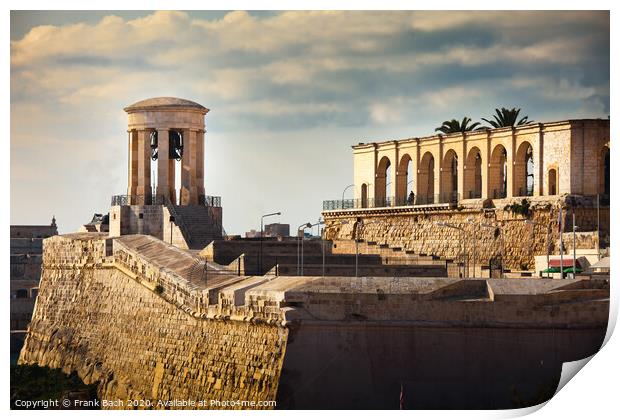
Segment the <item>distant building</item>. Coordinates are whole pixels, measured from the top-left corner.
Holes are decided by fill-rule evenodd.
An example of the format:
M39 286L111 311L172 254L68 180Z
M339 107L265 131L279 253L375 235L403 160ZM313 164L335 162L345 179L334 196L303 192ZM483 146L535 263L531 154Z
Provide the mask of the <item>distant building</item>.
M89 223L83 225L79 228L78 232L109 232L109 214L105 214L95 213L92 219Z
M290 224L274 223L273 224L269 224L265 226L264 235L266 237L286 237L290 236Z
M256 238L260 237L260 231L254 230L256 229L253 229L245 233L245 238Z
M290 236L290 225L288 224L276 223L265 225L263 233L263 238L269 238L286 237ZM245 232L245 238L261 238L261 232L254 229L250 229L252 230Z
M41 274L42 254L42 243L44 239L58 234L55 218L52 218L51 225L10 225L10 331L24 331L30 322L39 288L39 283ZM23 333L17 333L17 335L11 334L11 353L18 352L23 342Z

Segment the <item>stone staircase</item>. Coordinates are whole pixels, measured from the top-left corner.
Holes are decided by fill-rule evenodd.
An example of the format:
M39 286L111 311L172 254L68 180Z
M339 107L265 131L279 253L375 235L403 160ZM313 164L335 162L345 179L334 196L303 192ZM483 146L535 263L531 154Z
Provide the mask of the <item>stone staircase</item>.
M222 238L222 227L220 221L214 216L212 207L200 205L185 205L183 206L173 205L173 215L181 220L175 220L175 222L181 229L188 245L189 249L202 249L214 240Z
M383 264L437 265L445 267L449 277L459 277L461 272L460 265L452 259L442 257L434 255L419 254L414 251L404 249L398 246L391 246L385 243L380 243L360 239L358 243L359 253L364 254L378 255L381 257ZM347 241L339 240L341 241L335 241L337 252L346 252L355 253L355 246L353 240Z

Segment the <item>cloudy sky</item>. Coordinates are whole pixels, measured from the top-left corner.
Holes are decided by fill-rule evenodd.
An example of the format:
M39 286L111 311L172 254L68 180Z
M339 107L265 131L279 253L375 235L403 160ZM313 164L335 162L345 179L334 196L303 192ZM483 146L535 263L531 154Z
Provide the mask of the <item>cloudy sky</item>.
M603 12L234 12L11 12L11 224L43 224L55 213L62 233L75 230L95 213L108 211L110 195L126 193L127 171L126 116L122 107L148 97L173 96L191 99L211 109L206 118L206 193L222 196L225 229L232 234L259 227L261 214L282 210L280 221L293 227L319 218L323 199L339 198L352 179L352 144L427 135L445 119L489 117L495 107L519 107L536 122L575 118L606 118L609 114L609 13Z

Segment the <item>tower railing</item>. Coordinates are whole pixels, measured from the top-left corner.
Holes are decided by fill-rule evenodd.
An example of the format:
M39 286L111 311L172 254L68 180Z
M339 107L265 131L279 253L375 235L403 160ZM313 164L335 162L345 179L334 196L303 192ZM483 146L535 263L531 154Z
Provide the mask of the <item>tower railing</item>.
M165 205L168 203L176 205L176 203L172 203L168 197L161 195L123 195L113 195L111 198L111 206L122 205ZM221 207L221 196L216 196L202 195L198 197L198 204L210 207Z

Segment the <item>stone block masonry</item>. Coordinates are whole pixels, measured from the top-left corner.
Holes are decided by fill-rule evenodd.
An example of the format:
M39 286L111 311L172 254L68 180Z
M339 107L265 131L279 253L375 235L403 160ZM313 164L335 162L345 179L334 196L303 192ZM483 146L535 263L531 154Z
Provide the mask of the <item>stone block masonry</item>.
M100 382L98 395L104 399L188 399L245 400L252 401L275 400L280 371L286 345L287 331L284 327L234 321L220 321L196 318L119 270L103 264L104 254L97 246L100 241L63 239L47 243L42 285L31 331L19 363L33 363L61 369L66 372L76 371L86 383Z
M410 408L509 408L515 383L524 395L534 394L542 384L558 380L563 362L587 357L597 351L604 337L609 309L608 282L534 279L511 280L495 279L464 280L441 278L235 276L225 272L211 276L205 283L191 274L203 263L193 254L147 235L132 235L111 239L102 234L80 233L45 239L40 291L19 363L43 365L77 373L87 383L98 383L98 396L103 399L163 400L277 401L277 408L398 408L399 383L406 382ZM493 393L473 393L471 389L493 389ZM442 395L455 395L447 402Z
M565 195L556 198L542 197L529 197L530 213L528 218L504 209L507 204L519 203L521 199L494 200L495 208L486 208L471 206L450 210L436 210L408 208L370 209L327 211L323 213L326 222L325 238L339 243L333 252L351 252L352 246L347 247L342 241L353 241L359 217L362 223L359 229L359 239L366 243L373 243L419 255L434 255L448 259L460 260L462 254L477 265L488 265L492 259L504 259L506 268L517 270L533 270L535 265L534 255L546 255L548 247L551 255L559 253L558 215L561 207L565 232L572 230L572 212ZM580 228L581 243L595 243L597 235L597 210L591 206L580 206L575 208L577 224ZM609 238L609 208L600 208L601 236ZM451 224L464 230L438 226L440 222ZM359 248L364 252L365 246Z

